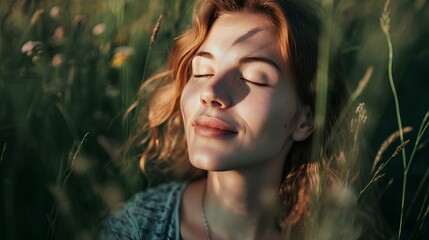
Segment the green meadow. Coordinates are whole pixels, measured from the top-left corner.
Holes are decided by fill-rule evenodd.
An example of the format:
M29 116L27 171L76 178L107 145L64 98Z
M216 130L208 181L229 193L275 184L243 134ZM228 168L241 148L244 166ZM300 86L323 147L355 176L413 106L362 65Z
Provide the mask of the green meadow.
M128 107L136 100L140 84L148 77L164 69L173 41L191 24L193 0L91 0L0 0L0 239L96 239L100 221L112 210L134 193L147 187L149 183L139 170L139 149L124 151L124 145L135 129L135 112L126 115ZM399 239L429 239L429 135L427 131L429 124L429 5L428 0L393 0L386 6L385 1L355 0L326 0L318 2L326 8L330 47L339 51L351 97L347 107L353 110L364 102L366 120L361 129L362 144L359 148L362 160L375 167L369 175L367 188L379 188L379 194L376 200L391 232Z

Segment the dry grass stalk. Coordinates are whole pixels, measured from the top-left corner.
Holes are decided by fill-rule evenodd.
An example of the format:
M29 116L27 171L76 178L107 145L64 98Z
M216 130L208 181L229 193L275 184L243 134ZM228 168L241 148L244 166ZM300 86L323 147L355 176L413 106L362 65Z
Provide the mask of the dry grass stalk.
M356 133L357 135L359 128L365 124L367 119L367 111L365 105L365 103L359 103L355 111L356 115L351 121L351 131Z
M162 19L163 19L163 15L161 14L158 19L156 24L152 32L151 37L150 46L152 47L155 41L156 41L157 35L159 31Z
M373 181L374 182L378 181L380 179L385 176L385 173L384 173L382 174L381 174L375 177Z
M403 150L404 147L408 144L410 140L409 139L405 141L398 146L395 151L392 155L391 158L396 157L399 153L399 152Z
M363 91L366 87L373 73L374 68L371 66L370 68L369 66L365 73L361 80L360 80L356 89L353 93L352 96L353 99L356 99Z
M398 138L400 134L399 130L397 130L388 137L382 144L378 151L373 163L370 173L372 174L382 157L382 155L389 146ZM403 133L407 133L412 131L412 128L408 126L402 129Z
M37 9L33 15L32 16L30 22L31 26L32 26L36 23L37 23L43 13L44 13L44 9Z
M365 189L361 190L358 199L362 195L371 184L377 181L382 178L386 174L380 174L383 169L391 159L398 155L404 148L409 142L411 140L407 140L403 142L396 148L396 149L392 155L385 163L381 163L369 182L364 188ZM388 140L390 139L390 137L394 136L395 134L398 135L400 133L395 132L395 133L391 135ZM376 164L375 165L374 163L373 168L375 168ZM373 170L372 168L371 173L372 175ZM383 143L386 143L387 139L386 141ZM396 137L397 139L398 136L396 136ZM395 138L395 137L393 138L394 140ZM390 141L389 145L391 143Z
M389 0L387 0L385 3L383 11L380 18L380 25L382 29L382 30L385 34L389 34L388 33L390 29L390 13L391 15L390 9L390 5L391 1Z
M390 16L390 8L391 0L386 0L384 7L383 12L389 16Z
M365 107L365 104L364 103L360 103L356 109L356 113L358 114L358 119L357 119L359 124L363 125L366 122L367 118L367 111Z

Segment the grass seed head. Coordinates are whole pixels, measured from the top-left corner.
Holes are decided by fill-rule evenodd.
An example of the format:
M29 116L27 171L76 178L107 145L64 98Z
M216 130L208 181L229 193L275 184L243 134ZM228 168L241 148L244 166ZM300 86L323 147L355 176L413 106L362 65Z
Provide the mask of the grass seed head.
M41 16L44 12L44 9L38 9L38 11L37 9L33 15L32 15L30 23L31 23L31 27L32 26L37 23Z
M409 139L405 141L398 146L395 151L392 155L391 158L396 157L405 147L409 142L410 141Z
M400 136L400 131L398 130L393 133L384 141L380 147L374 160L373 165L370 172L373 173L375 169L375 168L381 159L383 154L388 147ZM407 133L412 131L412 128L408 126L402 129L403 134L404 133Z
M162 18L163 20L163 15L161 14L158 19L156 24L152 32L151 37L150 46L152 47L156 40L161 24Z

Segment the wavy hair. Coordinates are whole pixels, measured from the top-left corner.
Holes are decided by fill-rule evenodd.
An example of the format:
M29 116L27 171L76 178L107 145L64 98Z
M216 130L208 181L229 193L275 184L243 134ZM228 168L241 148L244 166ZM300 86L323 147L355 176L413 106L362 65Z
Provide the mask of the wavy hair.
M205 176L206 172L193 167L188 158L187 149L180 109L180 97L183 89L191 75L191 60L207 36L212 25L221 14L237 12L255 14L262 14L268 18L273 25L283 58L291 68L299 98L302 103L311 107L313 113L315 112L316 86L316 74L318 66L318 44L322 26L317 9L301 0L205 0L196 3L192 26L175 41L166 70L146 80L139 89L139 98L133 106L139 106L138 116L138 126L133 141L134 146L144 149L140 158L140 167L148 177L161 176L167 180L191 180ZM342 148L348 138L344 131L331 131L338 122L339 115L347 99L346 85L339 71L330 71L328 91L328 103L326 111L326 120L323 129L322 149L317 160L312 160L312 136L303 141L294 143L287 157L279 190L279 195L282 202L282 212L279 224L281 228L299 229L311 219L314 208L311 203L314 198L322 196L342 183L348 173L345 169L350 169ZM336 139L335 144L329 144L332 139Z

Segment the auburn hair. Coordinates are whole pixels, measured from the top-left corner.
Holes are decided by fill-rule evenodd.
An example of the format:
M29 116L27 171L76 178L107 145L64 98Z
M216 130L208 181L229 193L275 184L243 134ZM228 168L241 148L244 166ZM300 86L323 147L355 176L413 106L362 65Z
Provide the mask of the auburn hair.
M206 172L193 167L188 158L187 148L180 108L180 97L184 87L191 75L191 61L208 34L212 25L220 15L227 13L238 13L261 14L268 18L275 29L275 35L283 57L290 67L301 104L309 105L313 113L315 112L316 86L318 62L319 40L322 27L318 9L302 0L206 0L197 2L194 13L192 26L176 39L168 63L166 70L146 80L139 89L139 98L132 107L138 106L138 126L132 141L134 145L143 149L140 159L140 168L150 178L162 176L163 180L192 180L205 176ZM331 71L329 76L328 99L325 124L321 127L323 131L322 147L316 157L312 160L312 136L303 141L294 143L287 157L279 190L282 206L279 227L299 231L311 219L314 208L312 201L318 197L324 199L323 195L341 184L349 173L344 169L350 169L342 148L348 138L344 131L331 131L338 122L339 115L347 99L347 92L345 83L338 71ZM336 139L335 144L329 144L332 139Z

